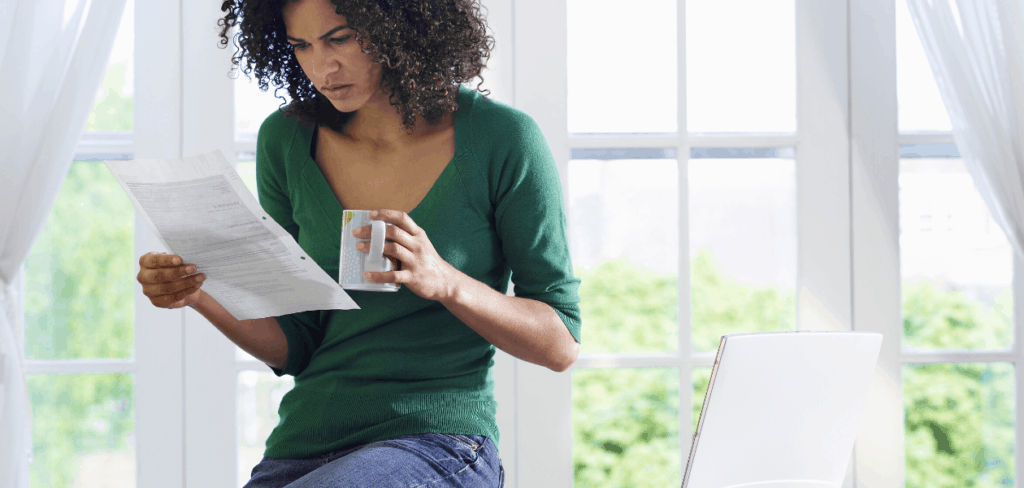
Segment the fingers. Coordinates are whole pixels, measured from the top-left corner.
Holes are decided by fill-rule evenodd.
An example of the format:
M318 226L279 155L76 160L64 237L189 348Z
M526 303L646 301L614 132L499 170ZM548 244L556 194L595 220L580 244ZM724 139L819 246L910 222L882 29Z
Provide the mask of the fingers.
M147 268L160 268L181 265L181 259L179 255L150 252L140 257L140 267Z
M172 281L196 272L196 266L188 264L182 264L182 259L179 255L150 252L140 257L140 271L137 278L142 284L151 283L162 283Z
M190 303L194 303L198 296L196 294L206 277L203 273L193 274L198 271L195 265L183 263L180 255L151 252L139 257L140 269L137 279L142 286L143 294L149 298L154 306L165 308L179 308Z
M416 245L416 240L414 236L402 228L396 225L385 226L385 239L389 241L393 241L413 250ZM372 229L370 225L353 229L353 236L362 239L369 239L372 235Z
M368 272L364 273L364 277L371 282L380 283L394 283L399 284L406 283L411 276L411 271L405 270L397 270L399 271L377 272Z
M393 224L413 236L418 235L422 229L412 220L407 213L396 210L382 209L370 212L371 218L384 221Z
M415 255L410 249L396 242L385 242L383 249L383 255L397 259L398 261L407 262L411 262ZM369 252L369 243L365 242L356 243L356 249L361 252Z
M198 274L194 276L169 282L144 284L143 287L143 294L150 298L151 300L163 297L173 296L181 293L182 291L195 288L197 290L206 277L202 274Z
M159 297L155 300L151 300L156 305L172 309L184 306L186 298L199 290L200 286L193 286L171 295L166 295Z
M141 269L137 280L144 285L151 284L161 284L175 281L192 274L196 272L196 266L189 264L186 264L175 267L152 269Z

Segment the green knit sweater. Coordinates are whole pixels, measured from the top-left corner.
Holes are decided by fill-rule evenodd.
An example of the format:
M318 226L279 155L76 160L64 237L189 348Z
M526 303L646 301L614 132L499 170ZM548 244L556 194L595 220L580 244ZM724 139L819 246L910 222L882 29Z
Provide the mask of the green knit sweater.
M360 309L308 311L277 317L289 344L285 370L273 370L276 375L294 375L296 386L281 399L279 423L267 440L266 457L294 459L314 457L349 446L410 434L443 433L486 436L498 445L492 366L495 348L438 302L420 298L403 286L397 293L348 291ZM516 296L543 301L554 309L576 341L580 341L579 280L574 277L567 245L565 214L559 177L552 154L537 124L529 115L460 86L454 123L455 155L410 217L423 228L440 256L460 271L504 294L512 280ZM264 121L258 133L256 167L259 202L267 213L296 239L305 252L332 278L338 279L340 234L343 209L311 155L314 129L276 111Z

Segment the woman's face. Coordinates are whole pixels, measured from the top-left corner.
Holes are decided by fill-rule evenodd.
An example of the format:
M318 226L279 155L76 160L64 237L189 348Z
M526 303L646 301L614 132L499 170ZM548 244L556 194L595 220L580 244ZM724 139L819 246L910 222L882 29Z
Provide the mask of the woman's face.
M335 12L334 7L329 0L300 0L286 4L283 10L283 15L288 41L293 46L295 55L305 74L320 93L327 97L335 108L342 112L354 112L371 100L384 98L380 86L382 69L380 64L373 62L370 55L363 53L355 38L356 30L348 28L346 19Z

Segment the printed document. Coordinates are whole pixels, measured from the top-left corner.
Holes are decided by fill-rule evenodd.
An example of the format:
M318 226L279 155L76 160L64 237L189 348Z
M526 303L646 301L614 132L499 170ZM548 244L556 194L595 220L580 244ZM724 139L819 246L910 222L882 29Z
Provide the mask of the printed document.
M265 212L220 150L181 159L116 161L104 162L166 248L207 276L201 287L238 320L247 320L314 310L358 309L357 303L298 245L294 238Z

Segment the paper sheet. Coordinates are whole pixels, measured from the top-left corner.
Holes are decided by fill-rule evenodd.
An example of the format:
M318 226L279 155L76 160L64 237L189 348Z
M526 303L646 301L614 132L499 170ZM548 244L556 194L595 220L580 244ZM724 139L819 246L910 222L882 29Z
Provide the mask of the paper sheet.
M238 320L248 320L313 310L358 309L357 305L339 285L305 253L292 236L266 213L221 152L219 150L182 159L115 161L104 162L166 248L207 276L201 288L219 303Z

